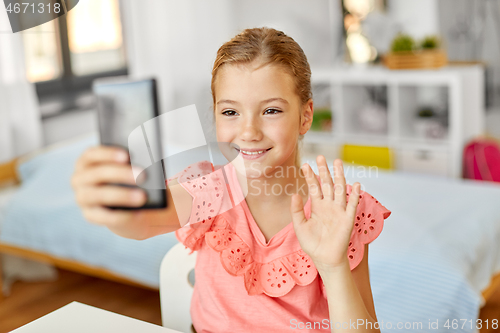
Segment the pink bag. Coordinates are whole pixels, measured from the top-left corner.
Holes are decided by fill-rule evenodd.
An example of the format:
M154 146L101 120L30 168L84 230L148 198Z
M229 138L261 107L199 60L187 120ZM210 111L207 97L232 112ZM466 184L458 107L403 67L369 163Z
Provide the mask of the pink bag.
M482 139L476 139L472 141L464 147L463 164L463 177L469 179L483 180L500 182L500 148L498 143L494 140L481 138Z

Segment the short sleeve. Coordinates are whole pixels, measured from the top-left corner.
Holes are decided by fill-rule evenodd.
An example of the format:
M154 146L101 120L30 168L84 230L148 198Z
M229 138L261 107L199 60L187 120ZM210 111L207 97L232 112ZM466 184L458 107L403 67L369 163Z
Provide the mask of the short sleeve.
M213 164L207 161L203 161L189 166L187 168L170 179L166 182L176 178L179 184L193 197L192 208L188 222L181 228L176 231L176 236L180 242L193 251L199 249L203 240L204 235L210 228L214 219L220 212L225 190L224 178L222 169L214 170Z
M383 228L384 220L390 216L391 212L385 207L375 198L367 192L361 191L352 233L347 253L351 271L359 265L363 258L365 245L370 243L378 237ZM326 288L320 276L320 282L322 295L326 300ZM352 188L350 185L347 185L347 201L349 199Z
M362 260L364 253L364 245L370 243L377 238L383 229L384 221L386 219L390 216L391 212L385 207L375 198L367 192L361 191L353 228L347 254L351 270L353 270ZM347 201L349 199L352 188L350 185L347 185Z

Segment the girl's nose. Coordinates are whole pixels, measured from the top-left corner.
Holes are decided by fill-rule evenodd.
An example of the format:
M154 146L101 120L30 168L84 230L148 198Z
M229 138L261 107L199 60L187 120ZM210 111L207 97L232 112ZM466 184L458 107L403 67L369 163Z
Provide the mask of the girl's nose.
M262 133L258 120L254 119L249 119L243 123L240 132L240 138L244 141L260 141L262 138Z

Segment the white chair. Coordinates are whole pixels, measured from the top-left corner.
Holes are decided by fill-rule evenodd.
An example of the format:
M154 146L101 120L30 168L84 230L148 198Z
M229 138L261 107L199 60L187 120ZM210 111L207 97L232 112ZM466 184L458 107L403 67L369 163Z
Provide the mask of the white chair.
M162 323L163 326L172 329L187 333L192 333L191 329L190 304L193 291L193 286L189 279L189 275L194 269L196 258L196 252L189 256L190 249L186 249L183 244L178 243L169 250L163 259L160 268L160 296Z

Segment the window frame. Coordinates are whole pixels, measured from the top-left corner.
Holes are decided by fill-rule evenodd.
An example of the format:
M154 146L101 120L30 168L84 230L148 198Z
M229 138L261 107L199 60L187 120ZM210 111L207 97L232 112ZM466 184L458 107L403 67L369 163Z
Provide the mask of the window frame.
M80 76L74 74L71 67L71 59L67 23L67 18L66 14L55 19L58 25L57 31L62 67L62 72L61 76L55 79L46 81L34 82L36 91L40 104L43 108L44 103L49 102L57 101L59 106L56 111L52 111L47 114L42 114L42 119L49 118L67 112L85 109L89 109L95 106L93 102L82 105L76 102L79 96L91 93L91 89L93 80L103 77L129 75L127 54L125 52L125 67L121 69ZM122 22L121 34L122 33L123 46L125 49L125 41L122 17L120 14L120 19Z

